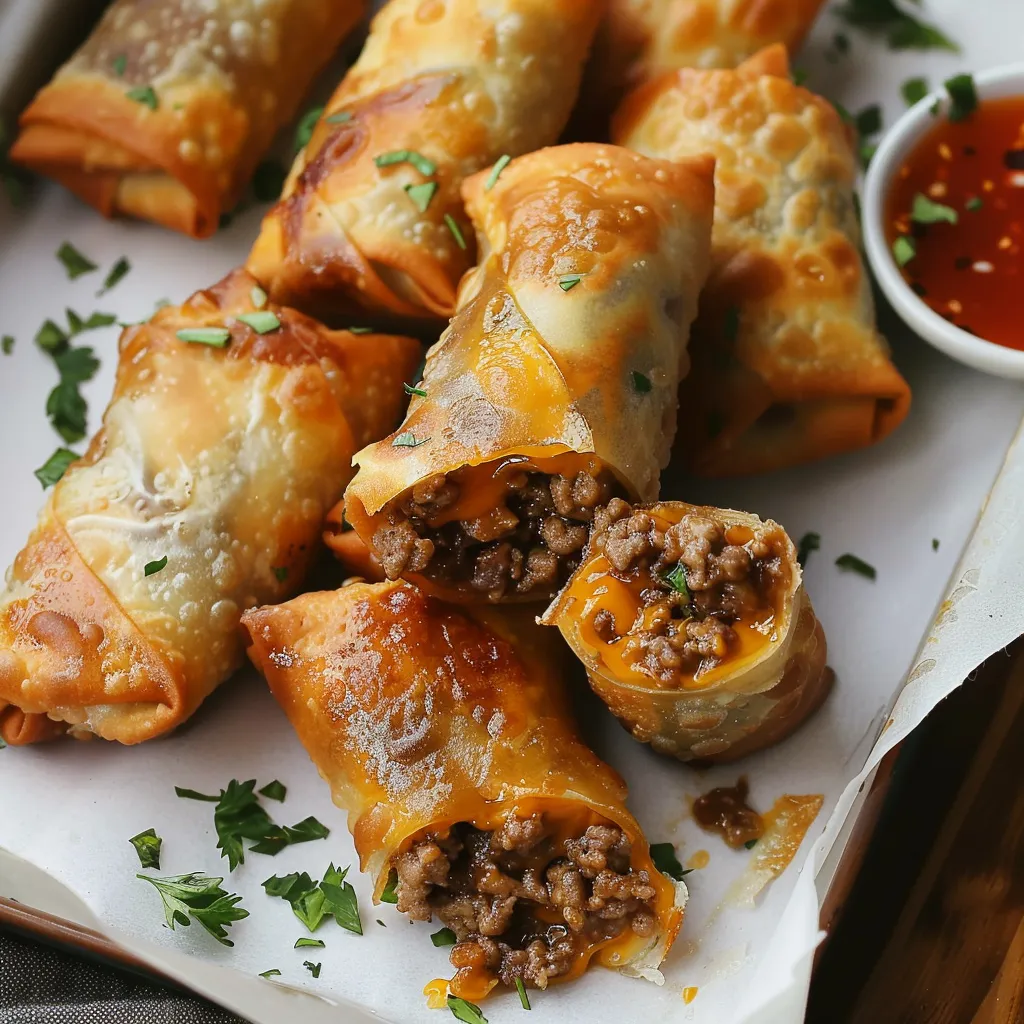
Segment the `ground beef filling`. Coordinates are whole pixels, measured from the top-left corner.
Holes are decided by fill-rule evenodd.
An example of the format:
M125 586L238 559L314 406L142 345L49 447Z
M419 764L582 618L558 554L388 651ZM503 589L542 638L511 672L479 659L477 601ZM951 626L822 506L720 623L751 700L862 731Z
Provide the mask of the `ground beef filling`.
M682 677L698 676L726 660L737 649L739 637L734 626L740 621L751 623L763 618L773 605L773 595L785 579L786 534L776 524L732 528L705 516L691 512L666 529L650 515L615 497L594 518L593 550L603 553L617 577L645 582L640 594L644 625L637 631L632 623L618 623L608 609L597 610L592 626L604 643L625 643L625 659L664 686L678 686Z
M630 869L630 842L617 826L592 824L576 839L556 843L541 814L522 819L511 817L496 832L483 832L461 822L446 837L426 836L397 858L397 908L416 920L440 919L458 937L449 957L455 968L485 972L511 987L519 977L526 984L543 990L550 980L568 973L582 950L594 943L629 931L643 937L652 936L657 928L653 904L656 892L646 871Z
M460 497L460 484L442 473L419 483L392 504L385 523L373 535L372 546L390 580L408 572L425 573L438 582L461 584L493 601L508 594L529 595L539 598L553 595L578 565L596 509L607 502L620 489L606 470L595 476L581 470L574 477L525 471L509 478L506 499L487 515L476 519L452 521L435 528L428 524Z

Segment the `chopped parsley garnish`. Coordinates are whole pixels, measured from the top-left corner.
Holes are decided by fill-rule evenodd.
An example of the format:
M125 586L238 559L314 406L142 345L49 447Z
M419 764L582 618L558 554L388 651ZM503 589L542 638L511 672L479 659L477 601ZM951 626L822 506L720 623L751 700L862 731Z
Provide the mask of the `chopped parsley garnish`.
M97 293L98 297L110 290L126 276L131 269L131 265L129 261L126 257L120 257L111 268L104 281L102 288Z
M954 225L958 223L958 214L956 210L949 206L934 202L922 193L917 193L913 199L910 219L916 223L925 224L933 224L941 222L947 222Z
M130 89L125 93L126 97L131 100L147 107L153 111L158 110L158 98L156 93L151 86L141 86Z
M325 122L332 124L340 124L348 122L352 117L351 112L345 111L339 111L325 117Z
M127 58L125 54L119 54L112 60L112 67L115 73L119 77L123 77L126 70L127 62Z
M805 567L810 554L814 551L820 550L821 540L820 534L816 532L807 532L801 538L798 544L797 555L797 561L801 567Z
M179 340L221 348L226 346L230 339L230 332L227 328L219 327L203 328L181 329L176 332L176 336Z
M287 789L280 781L275 779L259 790L259 794L265 796L270 799L281 802L285 800Z
M836 566L846 571L850 571L855 572L871 580L875 580L877 576L877 571L874 567L857 556L851 553L845 553L837 558L835 562Z
M457 935L449 928L445 927L430 935L432 943L435 947L445 947L454 945L457 941Z
M676 854L675 849L671 842L650 844L650 855L655 868L663 874L676 880L681 880L689 872L684 870Z
M579 284L584 275L577 273L561 275L558 280L559 287L564 291L568 291Z
M462 230L457 222L451 214L445 212L444 220L458 247L463 250L466 250L467 246Z
M320 939L305 937L300 937L295 942L293 948L304 948L308 947L325 948L325 942Z
M116 322L116 315L99 312L93 312L88 318L83 320L74 310L67 308L66 313L69 324L69 335L73 336L84 331L108 326Z
M308 110L301 118L296 128L294 143L294 150L297 152L305 147L309 142L313 132L324 110L324 106L317 106Z
M965 204L965 209L974 212L982 209L984 204L982 198L975 196L967 200Z
M239 906L241 896L228 893L219 886L224 879L217 877L208 877L198 872L193 872L183 875L157 878L140 874L136 876L154 886L160 894L168 927L173 930L176 924L190 926L190 917L197 921L223 945L232 946L233 942L227 938L227 929L233 922L249 917L249 912Z
M46 320L35 336L35 343L44 351L51 354L55 353L63 349L68 339L67 334L51 320Z
M896 262L899 267L903 267L913 259L916 255L916 244L911 236L901 235L896 238L892 244L892 252Z
M862 168L866 170L878 149L878 143L864 142L858 146L858 154Z
M929 91L927 79L923 77L914 77L904 81L901 86L901 94L907 106L913 106L927 95Z
M142 868L152 868L158 870L160 866L159 862L162 840L151 827L128 840L136 850Z
M662 579L670 588L684 597L687 603L693 599L688 588L686 575L684 566L680 563L661 576Z
M861 136L874 134L880 131L882 127L882 120L881 109L878 104L873 104L863 109L856 115L854 122L858 132Z
M521 1005L524 1010L531 1010L531 1007L524 983L521 977L517 975L515 978L515 985L520 999Z
M795 86L801 86L808 80L808 73L806 69L800 68L794 68L792 75L792 80Z
M314 979L319 978L321 971L322 963L314 963L310 961L304 961L303 965L311 974Z
M402 149L380 154L374 158L375 165L380 168L406 163L410 164L425 177L429 177L435 174L437 167L433 161L414 150Z
M289 571L287 566L272 567L273 572L278 582L283 582L288 578Z
M269 896L282 898L291 905L294 914L311 932L315 931L325 917L333 916L340 926L356 934L363 934L355 890L345 879L349 869L338 870L331 862L321 882L316 882L306 873L293 873L284 877L273 876L261 883Z
M861 28L867 32L884 36L892 49L942 49L958 52L960 48L939 30L921 21L903 9L893 0L849 0L842 6L835 9L835 13L849 24Z
M158 573L166 567L169 558L165 555L161 558L147 563L144 567L144 576L147 577Z
M69 279L74 279L97 269L97 265L86 257L70 243L65 240L55 254L65 268Z
M633 387L636 392L640 394L644 394L649 393L652 389L652 383L649 377L642 373L634 370L631 375Z
M248 851L272 856L288 845L325 838L329 835L329 829L312 816L305 819L290 827L275 824L261 805L254 791L256 780L252 779L242 783L232 779L216 798L190 790L174 787L178 797L215 802L214 824L218 837L217 847L228 860L231 872L244 860L245 851L242 840L248 839L254 842Z
M403 381L403 388L405 393L410 396L427 397L427 392L419 386L413 386Z
M932 550L934 551L938 551L940 546L940 542L938 538L933 538L931 542Z
M264 160L257 166L252 179L252 189L255 199L259 202L271 202L276 200L282 192L287 175L286 168L277 160Z
M978 106L978 98L973 78L970 73L962 73L945 80L944 85L950 98L950 103L947 115L949 121L958 122L967 119Z
M247 325L258 334L263 335L275 331L281 327L281 322L274 312L267 310L261 310L252 313L240 314L235 318Z
M438 184L435 180L423 183L406 185L404 188L409 197L421 213L425 212L438 188Z
M723 335L728 342L735 342L738 336L740 325L740 308L734 305L729 307L726 311L723 327Z
M15 338L11 335L5 335L0 340L0 348L4 355L9 355L12 353L15 343Z
M487 1018L482 1013L479 1007L475 1004L459 997L447 995L447 1005L455 1018L465 1024L488 1024Z
M38 346L52 358L59 375L59 382L47 397L46 411L53 427L67 443L72 443L85 437L88 406L78 387L94 376L100 364L91 347L71 347L68 338L83 331L114 323L112 314L94 313L85 321L70 309L66 312L69 320L69 329L67 333L50 320L46 321L34 337Z
M834 33L832 41L832 50L829 52L834 55L834 59L847 55L850 50L850 42L848 37L842 33Z
M207 795L191 789L175 786L174 788L176 795L180 798L209 802L218 802L220 797L216 795Z
M757 844L758 840L757 837L749 840L744 843L745 848L749 850L753 848Z
M413 433L409 431L405 431L396 436L392 443L392 446L399 447L409 447L414 448L426 442L430 438L417 439Z
M259 973L259 977L268 979L274 976L280 976L282 972L278 969L271 969Z
M507 154L503 154L494 164L484 186L484 191L490 191L497 182L502 172L511 161L512 157Z
M386 903L393 904L397 904L397 889L398 879L397 872L393 869L391 869L385 886L380 896L380 901Z

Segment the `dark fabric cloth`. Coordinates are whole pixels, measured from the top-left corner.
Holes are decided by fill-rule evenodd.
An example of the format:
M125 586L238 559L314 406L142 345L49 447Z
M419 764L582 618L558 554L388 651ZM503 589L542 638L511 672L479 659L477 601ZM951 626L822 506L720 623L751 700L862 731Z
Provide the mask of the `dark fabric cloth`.
M178 990L152 983L136 975L4 932L0 931L0 1024L165 1024L242 1024L240 1018L199 998Z

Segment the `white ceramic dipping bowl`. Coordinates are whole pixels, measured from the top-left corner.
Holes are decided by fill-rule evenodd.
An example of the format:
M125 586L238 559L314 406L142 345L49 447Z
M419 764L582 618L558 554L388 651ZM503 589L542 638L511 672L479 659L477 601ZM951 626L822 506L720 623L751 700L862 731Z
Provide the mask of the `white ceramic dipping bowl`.
M885 135L869 166L862 195L862 218L866 253L880 287L898 314L912 330L945 354L975 369L1011 379L1024 380L1024 351L1012 349L987 341L957 327L936 313L913 292L895 263L885 231L886 201L893 178L919 140L935 123L931 108L937 99L940 103L939 117L943 115L948 105L948 95L940 89L921 100L899 118ZM987 70L973 76L979 100L1024 95L1024 63L1016 63Z

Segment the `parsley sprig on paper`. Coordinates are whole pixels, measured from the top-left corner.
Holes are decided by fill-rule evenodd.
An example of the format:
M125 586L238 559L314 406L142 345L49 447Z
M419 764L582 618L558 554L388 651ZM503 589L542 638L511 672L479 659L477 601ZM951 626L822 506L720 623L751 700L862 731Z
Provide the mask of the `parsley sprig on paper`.
M273 856L288 845L326 838L330 830L311 815L292 826L281 826L274 823L255 794L256 779L240 782L234 779L216 796L205 794L175 786L175 793L182 798L215 802L214 823L218 838L218 848L229 863L229 870L233 871L245 858L244 838L253 841L248 851Z
M314 932L326 917L333 916L340 926L356 934L363 935L356 893L351 884L345 880L349 868L338 869L331 862L321 882L314 881L306 872L294 873L284 876L273 876L262 883L267 895L281 898L290 904L295 915L310 932Z
M248 917L250 913L239 905L242 896L227 893L221 886L222 878L205 876L197 871L186 874L161 878L139 874L135 876L154 886L160 894L168 927L173 930L176 924L189 927L192 918L197 921L223 945L232 946L233 942L227 938L227 928L234 922Z

